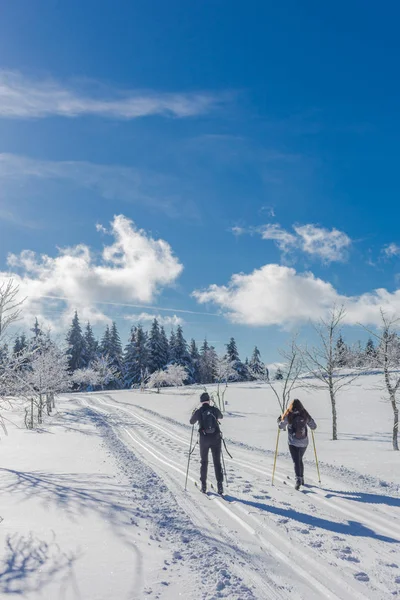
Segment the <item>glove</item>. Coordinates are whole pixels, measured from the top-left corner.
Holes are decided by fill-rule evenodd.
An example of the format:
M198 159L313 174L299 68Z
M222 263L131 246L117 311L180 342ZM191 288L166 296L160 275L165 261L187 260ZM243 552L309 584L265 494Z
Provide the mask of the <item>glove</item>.
M279 424L282 420L282 418L280 415L277 419L277 423Z

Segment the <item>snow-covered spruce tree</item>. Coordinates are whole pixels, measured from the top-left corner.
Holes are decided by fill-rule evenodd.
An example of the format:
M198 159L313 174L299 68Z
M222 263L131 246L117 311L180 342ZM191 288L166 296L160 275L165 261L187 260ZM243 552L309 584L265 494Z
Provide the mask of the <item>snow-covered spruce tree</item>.
M169 344L164 327L162 325L160 328L160 360L162 360L162 366L164 367L168 365L169 359Z
M377 353L375 347L373 339L370 337L367 341L365 348L364 354L365 366L372 367L376 366L375 365L376 357Z
M249 374L243 362L240 360L235 339L232 337L229 342L226 346L226 356L230 363L232 364L233 368L236 372L236 381L247 381L249 378Z
M136 385L142 386L147 375L148 371L148 360L147 337L147 333L143 331L142 327L140 324L136 327L132 327L130 339L125 349L124 358L124 380L126 388L131 388Z
M337 339L335 348L334 353L334 361L336 367L344 367L348 366L349 360L349 351L345 343L341 334L340 333Z
M77 369L86 367L85 352L85 341L82 332L77 311L75 311L71 326L66 336L68 361L69 369L71 373Z
M301 350L305 370L310 375L312 379L308 379L306 387L319 390L326 390L329 395L331 405L332 419L332 439L337 441L337 396L340 391L349 386L354 382L358 374L350 375L346 373L336 365L335 356L335 351L341 331L341 327L346 313L343 306L339 307L334 306L326 319L322 319L317 323L313 325L319 341L319 345L312 347L306 347Z
M186 341L184 338L183 333L182 327L178 325L176 333L175 350L174 354L175 354L173 362L174 364L182 366L186 370L187 382L193 383L193 375L192 371L191 358L188 349Z
M123 378L122 374L123 370L123 355L122 346L120 338L117 327L115 322L113 322L111 327L110 334L110 351L108 357L111 365L114 369L116 376L115 380L110 382L110 387L120 387L123 382Z
M393 414L392 445L395 451L399 450L398 438L399 416L398 398L400 386L400 375L399 371L400 361L400 340L398 330L400 319L387 316L381 309L381 328L379 333L369 332L377 341L376 354L373 360L374 365L383 371L383 382L378 388L385 391L392 408Z
M200 352L200 383L205 384L213 383L215 380L215 373L216 365L218 358L217 354L214 347L209 345L206 339L205 339L201 347Z
M283 380L283 373L281 368L279 367L278 367L275 373L275 377L273 378L277 381L279 381Z
M192 370L192 375L193 383L200 383L200 354L194 339L192 339L190 345L189 349L189 353L191 358Z
M84 334L85 354L85 361L86 365L90 365L97 356L99 351L99 345L94 335L90 322L87 322Z
M99 350L99 355L104 356L109 356L111 351L110 334L110 328L108 324L107 324L102 338L100 343Z
M248 368L252 377L256 379L264 374L265 370L265 366L261 360L261 355L259 350L256 345L253 351L252 356L248 364Z
M170 335L169 341L168 358L168 363L172 363L175 361L176 355L175 351L176 341L176 335L174 329L172 329Z
M152 324L148 340L148 364L149 372L152 373L161 369L165 366L165 347L162 340L158 320L155 318Z

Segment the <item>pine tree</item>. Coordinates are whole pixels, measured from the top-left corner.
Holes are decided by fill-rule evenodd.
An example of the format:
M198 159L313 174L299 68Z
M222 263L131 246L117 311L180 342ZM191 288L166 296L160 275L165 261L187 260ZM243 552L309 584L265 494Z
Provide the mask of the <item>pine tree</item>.
M68 346L67 352L69 369L71 373L77 369L86 367L85 354L85 343L80 325L77 311L76 311L70 328L67 334L66 339Z
M90 365L95 358L97 357L98 353L98 343L94 336L92 328L89 321L86 326L84 335L86 364Z
M124 358L124 378L125 386L129 388L142 383L148 370L147 333L144 332L142 326L140 325L131 329L131 334L130 339L125 349Z
M226 354L227 358L232 362L237 361L239 360L239 356L235 339L232 337L229 342L226 346L227 351Z
M199 367L200 373L200 383L208 384L209 383L213 383L215 380L216 365L217 363L218 357L213 346L209 346L207 340L205 339L200 350L200 363Z
M191 358L192 368L192 375L193 383L200 383L200 354L194 339L192 339L190 344L189 353Z
M169 343L168 362L170 363L174 363L176 358L175 345L176 347L176 335L173 329L172 328L170 335Z
M180 365L186 369L188 377L185 381L192 383L193 381L193 376L191 360L186 341L184 338L183 333L182 327L178 325L176 334L175 347L175 351L174 364Z
M148 343L148 352L149 358L148 362L149 372L152 373L165 367L165 346L162 341L159 324L157 319L155 318L152 324L149 336Z
M116 374L116 378L110 382L109 387L121 387L123 379L122 377L123 365L123 355L122 346L120 338L117 327L115 322L113 322L111 327L110 334L110 348L109 357L110 367L114 370Z
M13 349L13 354L15 355L19 355L21 351L21 345L20 338L18 335L15 339Z
M256 376L261 374L264 373L264 366L261 360L261 357L260 352L257 346L255 346L251 359L249 363L249 368L250 372Z
M163 368L168 365L169 359L169 343L163 325L160 329L160 356L162 361L163 367L161 368Z
M372 339L373 338L369 338L366 344L365 351L365 358L366 366L374 366L374 364L376 360L376 351L374 343Z
M100 343L100 354L105 357L109 357L111 349L110 336L110 330L109 325L107 325Z
M280 381L278 380L283 380L283 373L280 367L279 366L275 374L275 380Z
M235 339L232 337L229 342L226 346L227 351L226 353L226 357L231 363L233 368L237 374L236 381L245 381L250 379L250 376L244 364L240 360Z
M33 335L31 342L31 346L33 351L37 350L39 348L43 345L43 338L44 334L40 326L37 318L35 318L35 322L33 327L30 331L34 334Z
M348 357L348 350L346 345L343 340L341 333L337 340L335 350L334 362L336 367L344 367L347 365Z

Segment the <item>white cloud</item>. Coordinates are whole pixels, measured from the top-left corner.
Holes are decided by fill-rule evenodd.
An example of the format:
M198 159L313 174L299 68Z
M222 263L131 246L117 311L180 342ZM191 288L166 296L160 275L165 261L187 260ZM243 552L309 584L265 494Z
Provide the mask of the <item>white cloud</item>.
M61 314L61 320L68 318L74 309L78 309L83 319L89 318L94 322L100 322L108 319L102 311L95 306L99 303L113 303L134 302L147 303L153 301L163 287L172 285L180 275L183 268L167 242L161 239L155 240L144 231L135 227L134 223L121 214L112 221L109 234L114 238L113 243L104 246L100 257L96 256L85 244L59 250L58 256L38 255L26 249L18 255L12 254L8 255L8 265L20 287L21 297L28 297L23 307L26 317L44 315L49 307ZM10 273L2 272L0 276L0 281L9 277ZM56 321L49 316L48 321Z
M274 240L280 249L282 251L286 253L292 248L294 248L297 244L296 236L288 232L282 228L277 224L268 224L260 228L261 235L263 239L268 240Z
M0 180L2 184L2 196L7 200L7 190L18 191L23 179L31 180L64 180L80 187L92 190L108 200L117 200L132 203L145 204L147 208L162 210L172 216L177 216L187 209L193 213L193 207L186 205L185 200L177 196L175 192L169 193L173 182L171 178L155 173L124 166L96 164L82 161L50 161L38 160L23 156L5 153L0 153Z
M395 243L389 243L383 250L383 251L388 258L391 258L395 256L399 256L400 254L400 246Z
M297 273L295 269L273 264L269 264L248 274L235 274L226 286L211 285L204 291L195 290L192 295L201 303L212 303L219 306L225 316L232 322L253 326L263 326L276 325L285 327L326 316L328 310L335 304L339 305L344 304L347 311L346 323L353 325L358 323L380 325L380 308L389 314L400 314L400 290L391 293L384 289L379 289L357 296L350 297L339 294L332 284L316 277L311 272Z
M191 117L207 113L226 102L227 96L204 92L182 93L167 93L132 91L127 91L116 89L108 89L96 83L97 93L91 94L80 91L77 86L65 85L53 79L36 80L25 76L17 72L0 70L0 117L11 118L42 118L50 116L75 117L91 115L120 119L132 119L154 115L168 116L178 118Z
M241 235L247 233L252 235L255 233L260 234L263 239L268 240L273 240L281 251L285 254L296 250L320 259L325 263L336 262L343 262L347 257L347 251L351 244L351 240L347 234L334 228L331 230L312 224L301 225L294 225L293 229L295 233L291 233L283 228L278 224L267 224L263 226L246 228L240 227L232 227L232 232L237 235Z
M351 244L351 239L344 233L334 228L330 230L310 224L302 226L294 226L294 229L299 238L300 246L303 252L320 258L325 262L344 261L346 258L346 252Z
M132 321L136 323L147 323L151 322L156 318L160 325L167 327L176 327L184 324L184 320L176 315L169 316L165 316L158 314L154 314L143 312L139 314L124 315L124 320Z

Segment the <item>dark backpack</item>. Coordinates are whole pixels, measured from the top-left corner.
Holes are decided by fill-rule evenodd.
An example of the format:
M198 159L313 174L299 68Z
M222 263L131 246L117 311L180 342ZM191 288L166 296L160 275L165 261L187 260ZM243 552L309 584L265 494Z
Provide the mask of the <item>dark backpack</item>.
M291 427L292 435L297 439L303 439L307 438L308 433L307 432L307 419L306 415L298 413L293 416Z
M218 429L218 424L217 419L211 407L203 407L201 411L201 431L206 434L211 434L215 433Z

